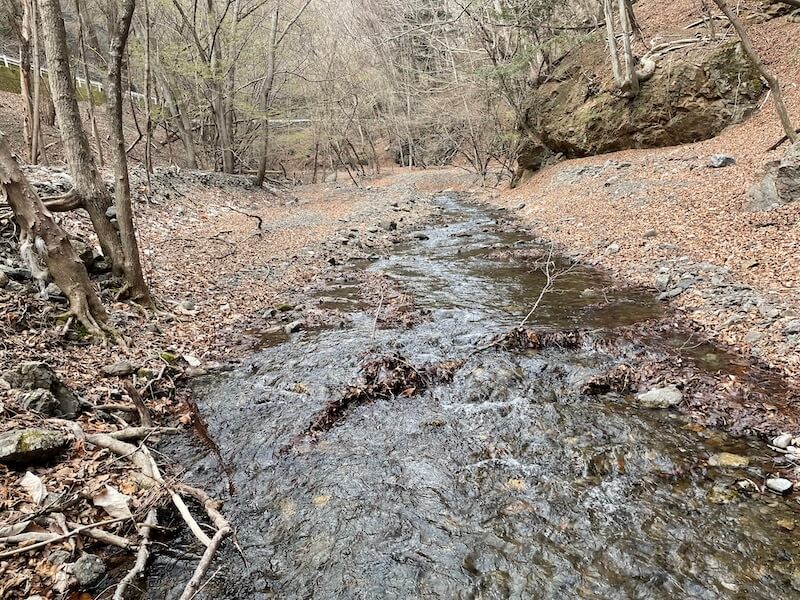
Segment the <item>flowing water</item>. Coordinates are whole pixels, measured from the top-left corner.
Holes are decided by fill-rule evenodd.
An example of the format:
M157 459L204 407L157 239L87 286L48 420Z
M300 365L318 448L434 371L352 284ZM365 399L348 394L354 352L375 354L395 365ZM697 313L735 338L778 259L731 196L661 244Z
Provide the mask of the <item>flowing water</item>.
M602 351L553 349L535 352L473 351L488 339L517 325L539 294L543 276L522 262L493 256L496 248L535 246L522 232L498 233L492 213L443 197L445 223L424 232L428 238L394 248L392 255L367 267L393 276L430 314L430 319L410 329L373 329L373 314L354 312L350 328L295 333L290 341L264 348L233 371L204 378L195 388L197 402L231 472L236 493L225 501L225 512L237 528L241 556L229 543L200 596L211 598L395 599L664 598L800 598L800 545L796 534L779 530L775 521L795 516L795 502L774 497L746 497L734 490L736 480L763 481L772 453L754 440L729 439L722 433L694 428L678 412L637 409L629 398L581 396L581 384L616 360ZM660 308L647 293L610 290L600 273L581 268L563 275L534 314L532 324L557 328L581 326L609 334L616 328L660 315ZM465 358L451 383L433 385L422 393L353 407L339 424L312 441L302 435L315 415L356 380L363 360L383 353L399 354L415 365ZM196 557L161 558L152 572L149 594L152 598L175 597L193 568ZM190 465L187 479L226 497L226 484L214 457L183 445L178 457ZM722 449L752 456L749 469L708 469L706 459ZM726 357L706 347L696 358L717 370ZM345 284L324 291L327 297L348 297L354 290Z

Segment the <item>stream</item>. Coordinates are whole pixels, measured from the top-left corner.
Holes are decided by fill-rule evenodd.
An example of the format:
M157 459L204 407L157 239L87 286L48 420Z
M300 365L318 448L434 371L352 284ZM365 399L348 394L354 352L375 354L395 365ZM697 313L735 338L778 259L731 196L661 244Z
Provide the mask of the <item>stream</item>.
M495 225L498 214L445 196L438 198L445 224L429 227L414 240L391 248L389 256L360 267L388 274L429 313L428 319L410 328L374 328L374 314L357 310L357 290L343 278L322 293L352 307L349 327L296 332L288 342L268 344L232 370L199 378L194 389L196 401L231 473L235 494L230 497L217 459L195 442L173 442L167 452L187 467L186 479L225 499L224 512L236 528L241 554L228 542L199 597L231 599L465 599L800 598L800 537L775 525L797 516L797 502L770 494L748 496L737 491L737 482L749 479L761 485L774 455L762 442L695 427L678 411L638 409L630 396L581 394L582 384L620 359L594 348L474 352L488 340L517 326L539 295L545 277L525 262L497 256L498 250L537 246L537 241L522 231L500 231ZM662 315L662 307L646 292L613 288L601 272L578 266L561 275L530 319L532 327L587 328L599 335ZM357 379L363 359L383 354L400 355L415 366L464 359L450 382L434 382L426 390L351 407L339 422L313 439L303 435L315 415ZM161 554L150 572L148 598L171 598L179 595L202 549L191 556ZM732 358L708 345L687 349L680 340L654 340L653 352L671 352L717 373L738 367ZM708 457L723 450L751 457L750 467L737 469L707 467Z

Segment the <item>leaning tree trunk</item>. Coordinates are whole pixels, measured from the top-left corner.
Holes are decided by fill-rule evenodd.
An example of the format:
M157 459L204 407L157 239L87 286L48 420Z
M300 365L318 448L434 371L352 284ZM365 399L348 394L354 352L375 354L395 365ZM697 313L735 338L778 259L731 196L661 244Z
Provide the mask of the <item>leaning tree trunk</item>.
M106 213L112 202L101 176L95 165L87 137L83 129L70 67L65 26L58 0L38 0L45 41L45 49L49 70L49 81L65 155L73 181L75 197L63 202L47 206L53 210L69 210L83 206L88 212L104 253L112 262L115 273L121 274L124 263L124 254L120 238Z
M129 35L132 17L135 7L135 0L124 0L121 12L110 34L108 69L108 93L110 132L113 170L115 175L114 202L124 256L123 269L132 300L144 306L152 306L152 300L142 270L132 211L129 175L123 128L123 103L121 73L124 49Z
M798 137L792 125L783 97L780 84L777 78L763 63L752 45L751 41L741 21L724 0L714 0L715 3L730 21L740 38L743 47L750 60L767 82L771 91L774 103L787 138L793 143L798 142Z
M107 314L92 285L84 265L77 256L64 231L55 221L21 171L17 162L11 154L4 136L0 131L0 199L6 200L11 207L20 230L20 240L26 256L36 264L31 264L32 271L45 276L38 259L43 259L48 273L68 299L70 304L70 314L79 320L92 335L103 336L103 330L110 330Z

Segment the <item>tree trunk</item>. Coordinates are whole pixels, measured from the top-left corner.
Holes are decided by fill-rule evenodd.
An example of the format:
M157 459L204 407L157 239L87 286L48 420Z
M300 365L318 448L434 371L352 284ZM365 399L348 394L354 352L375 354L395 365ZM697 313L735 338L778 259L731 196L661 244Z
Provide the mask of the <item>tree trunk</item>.
M104 161L101 141L97 126L95 114L95 104L91 86L87 60L86 59L84 30L85 28L84 19L80 4L80 0L75 0L75 5L79 28L79 43L80 57L84 78L86 81L90 121L92 132L92 136L96 145L99 167L104 167Z
M32 163L37 164L42 144L41 121L40 115L41 91L40 44L39 43L39 20L35 0L25 0L26 6L30 8L31 19L30 23L33 45L33 68L34 72L33 85L33 89L31 135L31 149L30 154Z
M187 163L190 169L197 169L198 165L191 127L191 123L185 111L176 98L175 94L167 77L166 74L157 70L157 78L160 78L162 83L161 87L163 96L170 111L174 119L176 128L185 150Z
M259 162L259 167L257 175L255 179L255 185L262 186L266 175L269 141L269 111L271 107L271 99L275 73L276 44L277 40L279 11L277 5L273 12L270 26L268 44L268 51L266 65L266 72L263 91L263 103L262 107L263 113L263 120L262 125L263 129L262 146L262 150Z
M0 132L0 195L11 207L21 232L20 237L22 246L29 249L23 253L37 263L30 265L44 276L38 263L39 257L43 260L51 277L69 300L71 314L79 320L92 335L103 336L103 331L109 329L107 314L93 287L83 264L75 253L64 231L55 221L25 177L9 150L4 135Z
M763 63L753 47L750 39L741 21L724 0L714 0L715 3L730 21L740 38L744 49L750 60L767 82L772 93L773 100L785 133L790 142L794 143L798 141L798 137L791 123L783 98L780 84L777 78Z
M619 7L621 26L623 38L623 55L625 71L622 90L625 95L632 98L638 94L639 90L639 79L636 70L636 63L633 55L632 46L632 37L633 33L629 9L633 11L626 0L619 0Z
M19 44L20 70L20 86L25 112L23 131L25 146L31 164L36 164L36 158L33 154L32 132L33 116L31 69L31 47L32 29L31 22L34 21L31 14L31 3L27 0L22 0L22 13L20 14L15 3L11 2L11 7L14 12L11 16L20 24L13 23Z
M122 77L123 55L129 35L132 17L135 7L135 0L123 0L122 9L116 22L111 23L108 64L107 91L108 100L113 169L115 177L114 202L124 256L123 269L130 292L131 300L145 306L152 306L152 301L143 275L133 219L130 191L130 184L123 128L123 110Z
M622 77L615 32L614 28L613 11L613 7L612 0L603 0L603 7L606 26L607 41L611 60L613 79L618 86L621 83Z
M108 192L94 162L86 134L83 130L70 67L65 27L58 0L38 0L45 40L45 49L49 70L49 82L53 97L57 120L63 143L64 153L73 179L74 191L80 200L80 204L88 212L104 253L110 260L116 273L122 274L124 255L120 238L106 214L111 202Z

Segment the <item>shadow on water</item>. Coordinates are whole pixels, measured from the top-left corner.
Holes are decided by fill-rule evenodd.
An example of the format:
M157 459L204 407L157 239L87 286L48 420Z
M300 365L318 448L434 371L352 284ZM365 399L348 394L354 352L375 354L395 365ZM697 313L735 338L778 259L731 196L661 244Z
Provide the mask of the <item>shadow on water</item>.
M708 430L698 433L676 412L638 410L620 397L589 398L580 394L582 383L609 366L610 356L593 350L549 350L529 353L473 352L475 346L517 324L541 290L542 275L525 262L497 254L501 249L535 247L535 241L521 233L496 233L491 212L444 198L446 224L425 231L426 239L394 248L392 255L368 267L391 275L431 313L431 319L410 329L378 329L371 345L372 315L354 312L350 329L296 333L290 341L263 349L235 371L202 379L194 389L198 403L233 475L237 495L225 501L225 511L235 524L246 564L229 545L201 596L211 598L495 599L562 598L797 598L800 587L800 546L796 535L779 531L775 521L794 517L788 500L748 498L734 490L737 480L762 481L771 460L759 444ZM450 383L435 385L415 396L383 400L353 408L340 424L313 441L295 443L315 414L356 379L363 358L380 353L398 353L416 365L461 358L466 361ZM661 309L648 293L612 288L599 272L577 267L562 277L532 318L537 326L592 328L604 332L661 315ZM159 558L151 575L149 596L159 598L175 596L193 568L193 562ZM189 467L187 478L226 496L215 459L187 444L174 450ZM754 458L747 469L707 471L705 460L720 449L745 453ZM701 347L699 358L716 351ZM339 297L355 298L347 289Z

